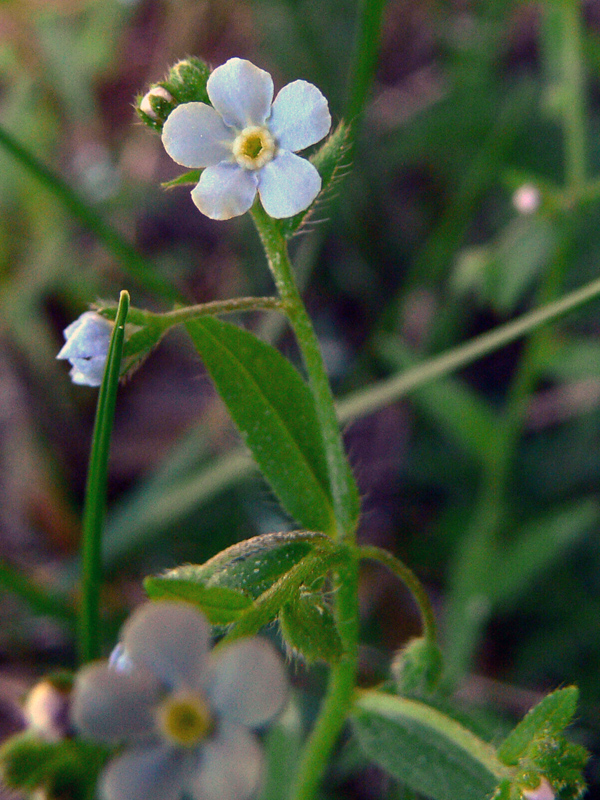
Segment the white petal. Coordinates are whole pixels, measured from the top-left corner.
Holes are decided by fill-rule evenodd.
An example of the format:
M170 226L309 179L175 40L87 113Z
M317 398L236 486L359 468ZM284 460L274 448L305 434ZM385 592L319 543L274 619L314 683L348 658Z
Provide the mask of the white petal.
M103 379L106 362L106 355L87 359L71 358L72 369L69 374L73 383L79 385L84 385L93 387L97 387L101 385Z
M249 210L255 198L257 188L258 178L256 173L242 168L235 164L223 163L216 166L207 168L202 174L199 184L192 192L192 199L201 212L212 219L225 220L242 214Z
M162 138L163 144L170 157L179 164L192 168L198 168L214 165L231 156L231 145L236 133L226 126L217 112L206 104L199 102L191 102L177 106L168 117L163 127Z
M228 720L252 727L261 725L275 716L282 709L287 696L288 686L282 658L273 646L266 639L254 638L236 642L216 653L210 655L212 681L207 690L212 704L222 716Z
M63 332L66 340L65 344L56 357L58 359L89 358L102 355L106 357L109 345L113 327L112 323L95 312L86 312L67 327Z
M101 741L113 742L145 736L152 732L154 725L153 707L157 703L159 686L155 679L139 672L134 675L118 673L104 663L91 665L79 672L74 687L71 712L73 722L78 731L85 737Z
M179 800L193 766L192 754L181 749L170 748L162 744L151 747L141 747L130 750L110 762L101 775L99 784L101 800Z
M294 152L302 150L324 138L330 130L331 124L331 118L327 100L318 88L311 83L301 80L297 80L283 87L278 94L273 104L268 126L281 148Z
M321 187L321 178L316 168L307 160L287 151L283 150L260 171L259 182L259 191L262 203L266 211L271 217L278 218L290 217L307 208L317 196Z
M192 779L189 788L195 800L246 800L253 795L260 782L262 765L262 751L255 737L242 727L222 723L215 738L208 741L203 749L200 772Z
M232 58L212 72L207 83L207 92L213 106L221 115L226 124L242 129L250 125L262 125L269 114L274 91L272 77L265 71L260 69L247 60L236 58Z
M124 647L135 668L141 667L147 669L169 687L180 687L199 688L203 681L210 636L210 627L205 617L195 608L189 604L176 602L149 602L139 607L124 626L121 639Z

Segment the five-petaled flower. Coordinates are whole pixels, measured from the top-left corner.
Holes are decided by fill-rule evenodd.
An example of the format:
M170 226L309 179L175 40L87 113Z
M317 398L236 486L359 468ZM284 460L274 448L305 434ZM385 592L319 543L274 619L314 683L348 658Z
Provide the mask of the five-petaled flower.
M66 342L56 357L58 359L68 360L72 366L70 376L74 384L96 387L101 385L104 373L110 340L114 324L94 311L89 311L84 313L63 331Z
M253 794L260 780L262 752L251 730L272 719L283 705L288 689L281 657L267 641L257 638L242 640L209 655L210 626L202 614L192 606L184 603L155 602L142 605L127 622L122 633L120 656L113 665L99 664L88 666L78 676L73 693L72 718L82 736L110 743L128 742L131 746L110 762L100 778L100 796L105 800L178 800L184 793L195 800L245 800Z
M305 209L313 202L321 188L321 178L316 168L307 160L294 154L325 138L330 129L331 121L327 100L316 86L303 80L297 80L283 87L273 102L273 82L270 75L244 59L232 58L211 73L206 88L212 106L200 102L182 103L171 112L163 128L162 138L166 151L177 163L190 168L205 168L198 184L192 192L192 199L203 214L214 219L228 219L249 211L258 190L265 211L274 218L290 217Z

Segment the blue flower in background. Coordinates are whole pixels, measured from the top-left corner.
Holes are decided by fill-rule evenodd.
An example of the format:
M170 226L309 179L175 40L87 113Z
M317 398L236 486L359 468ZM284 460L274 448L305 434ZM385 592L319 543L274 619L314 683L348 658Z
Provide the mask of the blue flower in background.
M281 657L267 641L256 638L240 641L209 655L210 627L203 615L192 606L182 603L159 602L142 605L124 626L116 668L105 663L88 666L78 675L73 693L72 716L76 728L84 737L115 744L126 742L131 746L109 763L101 777L99 789L102 800L178 800L184 792L195 800L246 800L255 792L260 780L262 753L258 741L249 729L262 725L277 715L287 696L287 682Z
M331 120L327 100L315 86L303 80L297 80L283 87L273 102L273 82L270 75L246 60L233 58L212 72L206 86L212 106L199 102L183 103L171 112L163 127L162 138L166 151L177 163L190 168L205 168L198 184L192 192L193 201L205 216L222 220L243 214L251 208L258 190L265 211L274 218L290 217L305 209L313 202L321 188L321 178L316 168L309 161L294 154L323 139L330 130Z
M71 379L75 384L96 387L101 385L103 377L113 327L113 323L92 310L84 313L64 330L65 344L55 358L67 360L73 365L70 374Z

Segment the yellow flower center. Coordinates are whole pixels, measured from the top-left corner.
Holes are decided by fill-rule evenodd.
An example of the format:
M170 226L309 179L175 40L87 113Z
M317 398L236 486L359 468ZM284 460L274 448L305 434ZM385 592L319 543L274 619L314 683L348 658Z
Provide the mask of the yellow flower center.
M171 743L183 747L193 747L206 738L213 728L213 721L209 708L204 698L200 694L194 693L183 692L167 697L157 709L157 722L160 733Z
M252 170L260 169L274 157L276 150L275 141L267 128L260 126L250 126L241 131L233 142L232 151L237 163L245 169Z

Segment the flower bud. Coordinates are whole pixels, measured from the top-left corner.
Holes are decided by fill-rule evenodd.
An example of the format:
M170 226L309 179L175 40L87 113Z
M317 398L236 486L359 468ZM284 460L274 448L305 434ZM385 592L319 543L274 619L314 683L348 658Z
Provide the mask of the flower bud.
M138 99L136 110L142 122L155 130L160 132L165 121L172 110L176 107L177 103L173 96L164 85L159 84L155 84L148 90L144 96Z
M536 186L529 184L524 184L515 191L512 197L512 202L515 209L520 213L525 215L532 214L540 208L541 200L540 193Z
M526 800L554 800L555 796L554 792L548 780L542 777L538 786L534 789L524 788L522 790L522 797Z
M438 646L435 642L423 637L417 637L410 640L405 647L395 655L391 667L393 677L399 692L404 694L419 693L423 691L432 691L438 683L442 669L442 657Z
M64 330L65 344L56 357L57 359L68 360L72 366L70 373L71 380L76 384L96 387L101 385L103 377L111 337L114 324L94 311L87 311Z
M206 89L206 85L210 72L208 65L200 59L195 57L190 57L176 63L161 82L152 85L146 93L138 97L136 104L136 112L143 123L154 130L161 132L166 119L176 106L183 103L196 102L210 103Z
M69 717L71 681L59 676L55 678L46 678L34 686L27 696L24 709L27 722L29 727L42 738L51 742L59 741L71 734L71 729Z
M206 89L206 85L210 74L210 70L207 64L197 57L190 57L177 62L170 70L164 84L171 92L176 99L177 103L199 102L210 103Z

